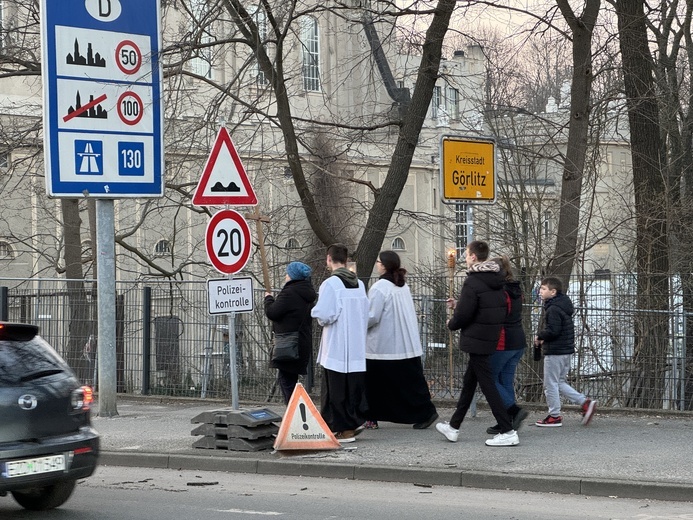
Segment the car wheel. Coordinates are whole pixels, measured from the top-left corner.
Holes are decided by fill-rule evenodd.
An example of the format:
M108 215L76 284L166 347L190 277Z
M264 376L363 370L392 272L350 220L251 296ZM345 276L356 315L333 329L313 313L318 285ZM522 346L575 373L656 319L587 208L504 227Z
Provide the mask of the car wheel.
M12 491L13 498L25 509L37 511L53 509L60 506L66 502L72 493L76 484L76 480L70 480L61 482L48 486Z

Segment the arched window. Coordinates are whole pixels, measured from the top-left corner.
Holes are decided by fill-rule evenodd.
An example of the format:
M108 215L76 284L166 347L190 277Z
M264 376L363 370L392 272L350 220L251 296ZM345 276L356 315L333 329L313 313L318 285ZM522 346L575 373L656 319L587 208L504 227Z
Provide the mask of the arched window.
M319 50L319 29L318 22L314 17L306 16L301 19L301 38L302 60L302 73L304 90L317 92L320 91L320 84L319 65L320 61Z
M397 237L392 241L391 248L394 251L402 251L406 249L406 246L404 241L401 237Z
M8 242L4 241L0 241L0 259L13 259L15 255L14 251L12 247Z
M157 256L163 256L171 253L171 250L169 241L162 239L157 242L154 249L154 254Z
M300 243L297 239L293 238L289 238L291 239L288 239L284 247L288 250L292 250L299 249L301 248Z

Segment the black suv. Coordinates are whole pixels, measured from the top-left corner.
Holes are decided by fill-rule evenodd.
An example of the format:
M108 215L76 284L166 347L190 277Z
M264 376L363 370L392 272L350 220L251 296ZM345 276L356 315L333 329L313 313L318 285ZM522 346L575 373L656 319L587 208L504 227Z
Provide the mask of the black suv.
M91 426L90 411L92 392L89 387L81 386L72 370L50 345L38 335L38 326L0 322L0 496L6 496L9 491L20 505L29 510L45 510L60 506L70 497L78 479L90 476L96 468L99 446L99 435Z

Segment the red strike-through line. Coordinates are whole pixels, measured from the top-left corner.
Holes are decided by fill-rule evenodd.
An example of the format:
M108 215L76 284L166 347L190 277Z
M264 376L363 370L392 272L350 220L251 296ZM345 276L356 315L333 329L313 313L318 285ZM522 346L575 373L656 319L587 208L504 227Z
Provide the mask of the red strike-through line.
M66 122L73 118L78 116L96 105L106 100L107 97L105 93L97 98L85 105L75 110L71 113L63 117L63 121Z

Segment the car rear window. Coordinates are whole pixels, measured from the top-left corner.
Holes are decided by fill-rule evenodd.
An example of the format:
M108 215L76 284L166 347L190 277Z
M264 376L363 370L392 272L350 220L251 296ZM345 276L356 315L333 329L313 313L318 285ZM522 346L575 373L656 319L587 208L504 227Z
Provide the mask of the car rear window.
M13 386L22 382L69 370L57 353L43 340L38 336L28 341L0 340L0 386Z

